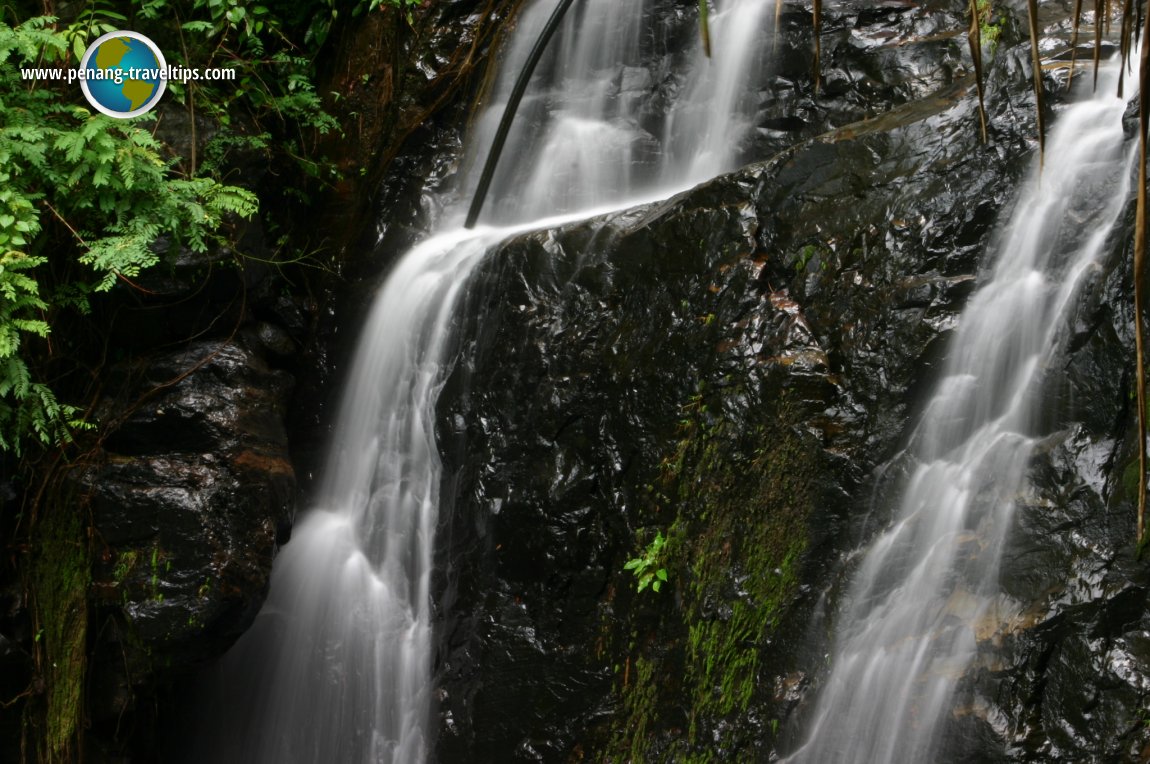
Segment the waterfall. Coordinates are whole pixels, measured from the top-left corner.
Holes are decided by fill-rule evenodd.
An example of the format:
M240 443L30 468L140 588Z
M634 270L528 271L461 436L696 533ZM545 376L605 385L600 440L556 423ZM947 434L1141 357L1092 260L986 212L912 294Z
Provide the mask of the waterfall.
M518 111L493 187L489 222L511 224L598 208L618 208L666 197L736 167L753 126L755 94L766 39L774 17L774 0L724 0L710 20L716 51L715 60L704 58L699 43L672 75L651 63L663 53L653 25L668 3L652 0L582 0L573 6ZM526 9L490 103L479 119L473 142L479 149L470 165L481 168L514 81L555 3L551 2L535 2ZM464 185L468 199L479 174L474 172Z
M396 764L422 762L432 757L432 565L442 468L435 440L435 402L451 361L453 315L469 274L493 245L513 233L669 195L735 166L754 119L755 88L774 7L772 0L720 0L712 24L719 65L694 52L680 57L670 71L654 64L676 56L661 50L652 22L672 4L638 0L581 0L569 14L531 82L494 182L484 226L475 232L458 229L476 173L466 172L460 199L446 201L440 232L401 257L382 286L357 351L321 487L275 563L269 597L255 623L220 663L200 708L199 736L188 744L187 760L265 764L289 762ZM554 5L553 0L536 0L523 10L488 106L476 123L468 167L480 168L514 79Z
M841 610L829 670L810 717L804 744L787 759L793 762L921 762L945 759L943 739L947 718L956 712L956 688L982 648L987 650L1024 607L1002 594L998 585L1000 554L1011 527L1017 497L1025 492L1029 459L1042 434L1041 401L1043 382L1065 339L1067 316L1083 278L1093 269L1129 195L1131 151L1124 147L1122 120L1125 103L1114 96L1120 66L1111 62L1104 71L1093 98L1066 108L1049 138L1044 169L1034 168L1008 223L995 240L997 260L964 311L950 345L943 376L910 438L908 476L893 522L864 551Z

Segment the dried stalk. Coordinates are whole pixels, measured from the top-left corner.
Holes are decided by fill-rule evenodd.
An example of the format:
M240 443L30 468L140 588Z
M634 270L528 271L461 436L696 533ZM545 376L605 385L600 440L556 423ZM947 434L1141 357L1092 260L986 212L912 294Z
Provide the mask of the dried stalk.
M1094 7L1094 16L1095 38L1093 62L1094 66L1093 83L1093 88L1096 93L1099 71L1103 29L1103 0L1095 0Z
M1147 436L1146 393L1143 328L1143 278L1146 244L1147 194L1147 133L1150 128L1150 100L1146 87L1141 87L1139 97L1140 130L1139 135L1140 152L1138 171L1139 176L1134 247L1134 309L1136 352L1136 386L1138 413L1139 481L1136 531L1137 548L1140 554L1145 541L1145 512L1147 492ZM1143 83L1150 83L1150 46L1143 45L1140 58L1140 76ZM1143 36L1150 35L1150 14L1147 14Z
M987 117L985 107L983 70L981 54L981 21L978 6L978 0L970 0L970 27L968 35L968 40L976 77L976 83L979 105L979 114L982 143L986 144L988 139L987 128Z
M699 0L699 8L700 30L704 53L707 58L711 58L712 54L712 48L710 31L709 26L709 13L708 0Z
M818 94L820 84L821 60L821 26L822 4L821 0L814 0L813 5L814 50L814 94Z
M1031 42L1032 62L1039 138L1040 158L1040 169L1044 163L1045 135L1044 102L1041 63L1039 51L1038 20L1037 0L1028 0L1028 6L1029 26Z
M1076 0L1075 4L1073 20L1073 30L1071 42L1072 52L1070 68L1067 84L1068 91L1072 84L1073 78L1076 68L1077 47L1079 39L1080 24L1083 0Z
M1124 98L1124 80L1130 56L1133 19L1133 0L1124 0L1120 38L1121 63L1117 94L1118 98Z

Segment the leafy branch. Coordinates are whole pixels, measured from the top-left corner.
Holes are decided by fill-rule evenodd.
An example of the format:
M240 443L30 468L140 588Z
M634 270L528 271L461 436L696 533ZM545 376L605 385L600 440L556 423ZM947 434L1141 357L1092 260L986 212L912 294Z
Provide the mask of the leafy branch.
M663 583L668 581L667 568L662 566L663 551L667 540L659 530L654 539L649 543L640 556L628 560L624 565L624 570L632 570L637 580L637 591L642 592L649 586L654 592L659 592Z
M21 454L26 440L49 446L70 442L73 430L92 427L81 419L79 407L62 402L37 369L53 352L49 343L56 319L65 308L87 313L89 295L109 289L159 262L155 244L162 238L197 252L226 239L231 217L252 217L258 204L252 192L208 178L174 178L171 162L161 157L161 144L144 128L147 118L126 123L73 106L49 87L35 87L18 79L19 64L66 56L71 38L50 28L53 20L44 16L13 27L0 23L0 230L0 450ZM75 257L58 259L55 269L49 267L48 252L74 252ZM71 243L62 245L57 234L66 231ZM49 210L51 226L41 220L41 210Z

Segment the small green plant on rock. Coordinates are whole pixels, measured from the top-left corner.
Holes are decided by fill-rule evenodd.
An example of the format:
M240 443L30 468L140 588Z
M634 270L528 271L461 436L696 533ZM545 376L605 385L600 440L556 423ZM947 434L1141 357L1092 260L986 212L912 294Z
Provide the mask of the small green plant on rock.
M659 592L663 583L668 580L668 574L666 568L661 566L661 559L666 539L659 530L654 539L647 546L640 557L633 558L627 561L624 566L624 570L632 570L637 580L637 591L642 592L649 586L654 592Z
M113 569L113 582L119 585L125 583L128 577L135 567L138 561L139 554L137 550L132 549L119 554L115 565Z
M1003 21L999 19L992 23L992 19L995 14L990 0L978 0L977 6L981 37L982 43L988 46L992 56L997 47L997 44L1002 32Z

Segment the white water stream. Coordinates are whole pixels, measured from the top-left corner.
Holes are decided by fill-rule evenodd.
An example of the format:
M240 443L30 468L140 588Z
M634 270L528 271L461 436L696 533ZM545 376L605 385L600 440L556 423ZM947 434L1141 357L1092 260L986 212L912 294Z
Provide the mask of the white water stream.
M733 167L754 117L753 94L774 13L774 0L719 0L711 24L720 63L688 55L683 86L669 88L651 62L657 2L645 0L578 0L553 41L522 104L482 219L508 227L460 231L463 209L448 208L440 232L402 257L385 281L364 332L345 395L322 487L275 563L269 598L253 627L224 658L209 713L217 716L195 760L255 764L302 762L353 764L417 764L432 756L432 595L430 585L442 470L434 435L435 402L451 360L453 314L469 274L494 244L515 232L592 214L669 195ZM474 135L471 168L480 167L511 86L557 0L536 0L525 9L503 61L490 106L482 113ZM462 184L465 204L477 172Z
M1111 62L1100 77L1096 97L1066 108L1049 137L1044 170L1033 170L1011 218L995 244L997 262L965 310L949 349L944 374L911 437L909 477L892 524L865 549L838 620L829 676L821 688L804 744L788 762L883 764L937 761L946 754L938 746L947 718L956 713L955 688L978 655L1021 614L1021 606L999 593L999 562L1004 540L1011 529L1016 499L1025 490L1027 466L1040 433L1036 432L1043 381L1065 340L1067 315L1084 276L1092 270L1129 194L1131 153L1125 146L1122 124L1125 102L1114 97L1119 66Z

